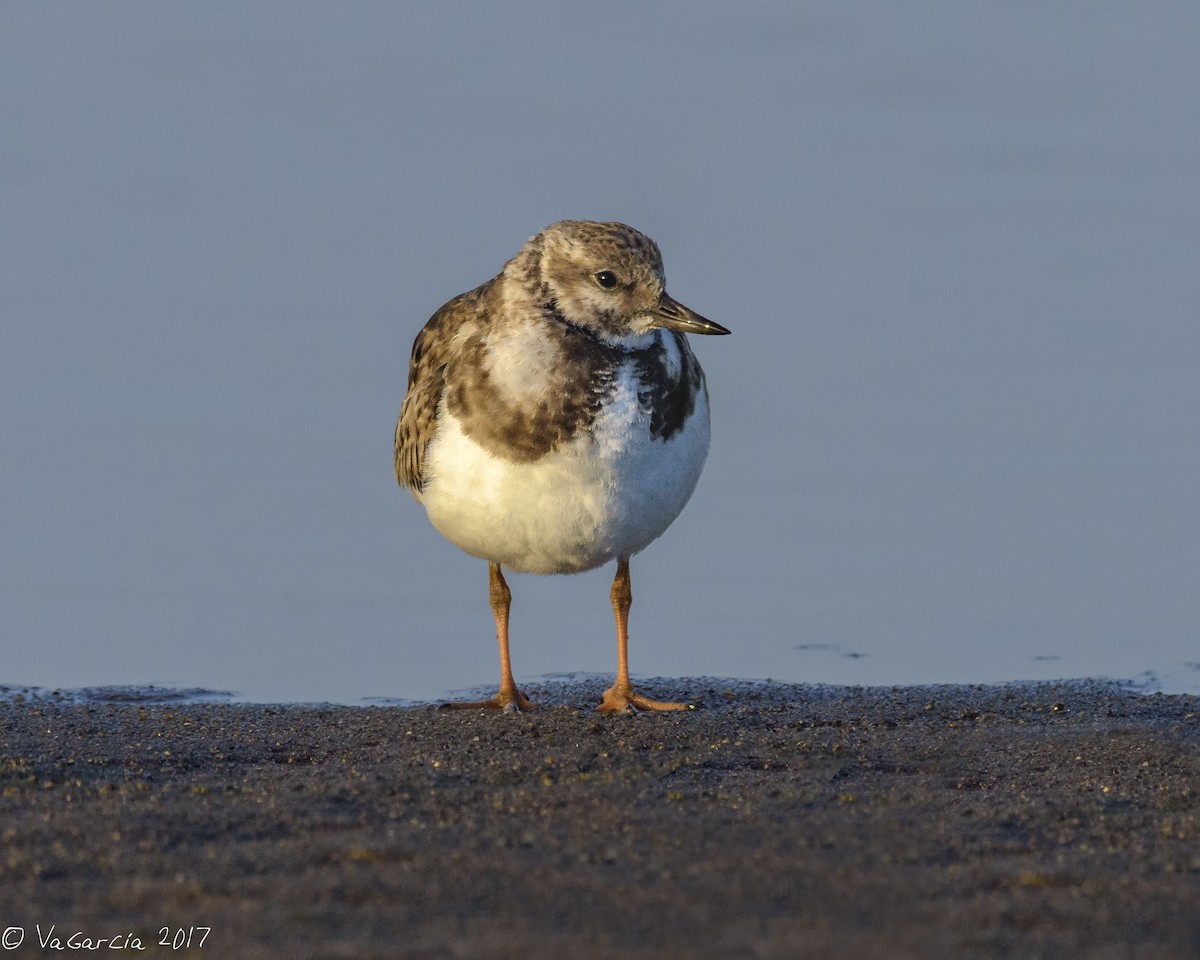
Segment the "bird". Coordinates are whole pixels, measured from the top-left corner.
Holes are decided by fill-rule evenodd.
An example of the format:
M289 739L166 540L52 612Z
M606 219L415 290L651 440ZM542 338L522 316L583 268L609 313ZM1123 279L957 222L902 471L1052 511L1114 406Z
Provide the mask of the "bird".
M498 694L487 700L445 704L523 712L535 706L514 682L509 649L510 592L503 570L547 575L584 572L617 560L611 592L618 648L617 676L596 709L602 713L685 710L693 705L649 699L634 690L628 669L628 621L632 598L630 559L665 532L692 497L710 446L710 409L705 377L687 335L726 335L731 331L682 305L666 292L662 254L653 239L623 223L562 219L533 236L494 278L452 299L435 312L415 338L394 441L395 477L424 508L433 527L459 548L489 564L489 599L496 626L501 676Z

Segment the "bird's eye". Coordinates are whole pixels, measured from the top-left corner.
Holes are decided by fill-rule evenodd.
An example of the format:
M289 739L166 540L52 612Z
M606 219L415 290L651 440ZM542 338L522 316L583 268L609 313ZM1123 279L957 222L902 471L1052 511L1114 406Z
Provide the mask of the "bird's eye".
M606 289L612 289L617 285L618 281L617 276L611 271L606 270L598 272L594 277L600 286Z

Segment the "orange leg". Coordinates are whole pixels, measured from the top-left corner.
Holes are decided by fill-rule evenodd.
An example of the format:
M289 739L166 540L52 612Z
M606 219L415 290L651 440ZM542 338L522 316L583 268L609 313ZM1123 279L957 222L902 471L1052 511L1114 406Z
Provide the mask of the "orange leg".
M500 564L489 563L490 604L496 621L500 658L501 676L500 687L496 697L483 701L446 703L444 707L458 709L483 708L502 709L508 711L530 710L535 707L516 686L512 673L509 650L509 612L511 604L511 593L501 571Z
M634 693L629 677L628 664L628 616L632 601L631 582L628 559L622 556L619 560L611 592L611 596L616 622L618 649L618 669L614 685L605 692L602 703L597 709L601 713L630 712L635 710L668 711L691 709L691 705L683 703L655 701Z

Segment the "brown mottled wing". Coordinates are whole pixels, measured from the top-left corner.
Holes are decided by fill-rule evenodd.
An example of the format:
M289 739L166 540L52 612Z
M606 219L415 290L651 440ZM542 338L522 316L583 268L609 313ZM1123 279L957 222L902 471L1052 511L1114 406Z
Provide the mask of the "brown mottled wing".
M415 339L410 359L407 390L396 427L394 449L396 478L401 486L420 492L424 485L423 471L426 448L434 433L437 411L444 385L451 335L449 321L454 313L452 300L431 318Z
M446 381L446 371L452 357L455 339L461 328L477 316L480 297L490 283L453 299L435 313L416 337L410 359L408 385L395 432L394 451L396 477L401 486L418 493L425 487L424 464L427 447L434 434L438 409Z

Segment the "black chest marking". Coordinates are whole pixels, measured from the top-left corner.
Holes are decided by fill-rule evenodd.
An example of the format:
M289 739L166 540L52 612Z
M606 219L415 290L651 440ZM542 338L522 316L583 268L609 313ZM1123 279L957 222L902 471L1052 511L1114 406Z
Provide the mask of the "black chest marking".
M533 462L551 453L583 431L591 430L605 403L613 397L622 366L630 365L636 377L639 407L651 436L665 441L678 431L694 410L696 392L703 387L703 375L683 336L670 331L662 335L676 338L680 362L673 372L661 341L643 350L629 350L608 343L566 322L551 327L558 337L559 353L554 367L542 384L526 384L523 401L514 401L512 391L502 392L494 382L485 361L486 339L482 333L466 342L446 381L446 403L467 436L496 456L515 462Z
M681 429L694 412L696 395L704 386L703 373L683 334L666 330L652 347L631 353L636 375L639 382L638 393L639 407L649 418L649 427L652 435L665 441ZM679 359L679 370L674 376L668 365L668 357L664 341L667 336L674 339Z

